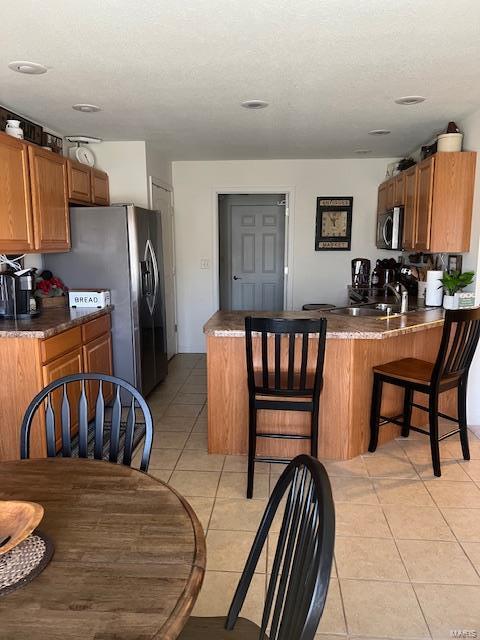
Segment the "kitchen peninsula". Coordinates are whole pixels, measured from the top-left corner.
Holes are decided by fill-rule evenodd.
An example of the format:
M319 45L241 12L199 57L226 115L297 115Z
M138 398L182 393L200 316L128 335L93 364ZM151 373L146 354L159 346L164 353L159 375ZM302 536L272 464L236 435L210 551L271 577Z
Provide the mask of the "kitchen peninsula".
M75 309L59 308L44 309L38 318L23 320L1 320L0 325L0 372L3 388L0 415L0 461L18 459L20 451L20 428L25 410L32 399L44 386L61 377L76 373L93 371L112 373L111 323L109 318L113 307ZM37 416L32 427L31 444L31 457L44 457L46 453L44 426ZM72 434L76 432L76 420L72 418Z
M289 318L314 318L320 315L328 318L323 388L320 399L319 436L319 457L341 460L349 459L367 451L369 436L369 422L373 366L406 357L413 357L434 362L440 344L444 314L442 309L425 309L385 318L340 316L324 312L258 312L250 315ZM217 311L204 326L207 346L208 412L208 453L246 454L248 438L248 400L245 349L244 318L248 313ZM259 411L258 431L272 431L305 434L309 432L309 415L303 412ZM259 438L257 444L257 455L289 457L308 451L309 441ZM403 402L402 391L386 384L382 409L384 416L401 414ZM455 397L452 392L446 392L441 399L441 410L455 416ZM394 425L387 425L380 430L380 442L385 442L399 435L400 429ZM425 414L414 408L411 424L425 425Z

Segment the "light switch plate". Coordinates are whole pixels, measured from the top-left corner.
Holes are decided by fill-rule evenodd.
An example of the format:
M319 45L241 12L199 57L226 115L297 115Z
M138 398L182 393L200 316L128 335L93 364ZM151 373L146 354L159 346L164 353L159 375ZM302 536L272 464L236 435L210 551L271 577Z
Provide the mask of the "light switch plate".
M200 261L200 268L204 270L205 270L209 269L210 265L210 262L208 258L202 258Z

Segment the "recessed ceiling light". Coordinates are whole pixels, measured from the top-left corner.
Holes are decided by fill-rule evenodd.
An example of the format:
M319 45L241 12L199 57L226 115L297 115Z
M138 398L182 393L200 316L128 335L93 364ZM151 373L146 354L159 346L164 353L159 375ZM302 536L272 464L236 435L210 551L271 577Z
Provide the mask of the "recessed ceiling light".
M86 113L91 113L101 111L101 107L92 104L78 103L80 104L75 104L71 107L75 110Z
M387 135L391 133L391 131L386 129L375 129L368 132L370 136L371 135L378 136Z
M25 74L36 75L43 74L47 72L47 67L41 64L27 61L13 61L8 64L8 67L12 70L19 73Z
M357 149L353 152L360 155L365 155L369 153L371 153L372 150L368 149Z
M269 103L265 101L261 100L249 100L244 102L243 103L242 101L241 106L247 109L261 109L265 108L269 106Z
M396 104L405 105L411 105L420 103L425 101L426 99L425 97L421 96L405 96L394 100Z

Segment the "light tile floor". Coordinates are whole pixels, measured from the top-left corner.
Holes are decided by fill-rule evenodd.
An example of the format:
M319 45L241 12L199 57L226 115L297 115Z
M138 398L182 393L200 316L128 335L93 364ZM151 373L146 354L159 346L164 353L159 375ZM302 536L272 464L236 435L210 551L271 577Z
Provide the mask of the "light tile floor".
M442 478L432 476L428 441L418 433L380 447L375 454L368 454L346 462L323 461L331 478L336 507L337 531L335 560L327 603L317 636L319 640L431 638L480 637L480 428L471 427L471 462L462 461L458 438L442 442ZM195 615L222 615L226 613L268 497L281 470L278 465L257 464L254 500L246 501L246 459L242 456L207 455L206 375L204 355L181 354L170 363L168 379L148 398L155 421L154 447L149 470L152 475L170 483L188 499L201 521L207 536L207 572L202 590L194 610ZM276 533L273 529L254 577L242 615L258 622L261 615L268 571L275 547ZM458 630L470 635L454 635Z

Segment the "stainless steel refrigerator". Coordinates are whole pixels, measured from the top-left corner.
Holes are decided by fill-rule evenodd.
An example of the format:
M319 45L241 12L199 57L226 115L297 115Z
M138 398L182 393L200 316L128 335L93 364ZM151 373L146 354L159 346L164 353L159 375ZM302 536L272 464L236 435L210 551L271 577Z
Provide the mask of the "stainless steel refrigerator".
M105 288L110 290L114 309L112 313L112 333L114 374L130 382L146 395L167 376L167 353L166 346L161 216L159 212L144 209L131 205L119 205L107 207L71 207L70 215L72 249L68 253L44 255L44 266L61 278L69 288Z

